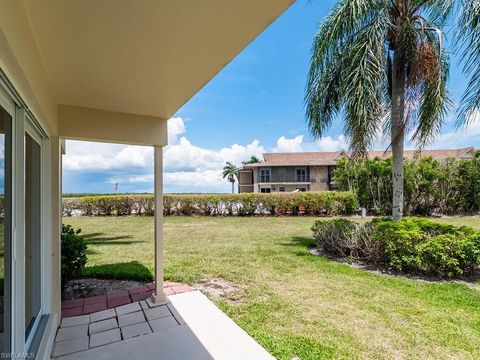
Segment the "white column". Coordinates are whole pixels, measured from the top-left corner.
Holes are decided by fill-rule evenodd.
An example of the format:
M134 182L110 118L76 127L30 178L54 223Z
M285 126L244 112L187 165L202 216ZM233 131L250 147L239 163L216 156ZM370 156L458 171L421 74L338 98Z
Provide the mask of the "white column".
M158 304L166 303L168 301L163 288L164 283L163 278L163 155L161 146L154 146L154 183L155 205L155 291L151 298L153 303Z

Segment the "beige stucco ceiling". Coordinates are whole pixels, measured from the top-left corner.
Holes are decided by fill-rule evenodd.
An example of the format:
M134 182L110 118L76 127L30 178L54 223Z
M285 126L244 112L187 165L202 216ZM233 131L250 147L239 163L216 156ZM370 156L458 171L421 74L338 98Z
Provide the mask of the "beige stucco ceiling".
M25 4L29 19L55 99L58 104L78 106L168 118L188 100L263 30L294 2L294 0L102 0L89 1L69 0L26 0Z

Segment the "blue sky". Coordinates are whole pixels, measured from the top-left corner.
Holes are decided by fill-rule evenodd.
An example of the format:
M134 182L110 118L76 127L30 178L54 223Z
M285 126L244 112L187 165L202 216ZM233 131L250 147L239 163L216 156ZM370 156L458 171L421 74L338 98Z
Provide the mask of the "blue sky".
M175 114L174 118L169 121L169 145L164 151L164 163L165 192L228 192L231 186L221 178L221 168L227 160L237 164L253 155L259 155L265 151L337 150L349 146L342 134L342 124L337 120L323 139L315 140L309 136L304 117L303 97L310 56L311 43L319 23L336 1L315 1L299 0L280 17ZM153 154L151 149L129 146L85 143L69 141L64 159L64 192L113 192L117 182L119 192L148 192L153 190L152 170ZM430 147L439 148L470 146L480 147L480 121L475 121L471 128L459 133L454 133L455 116L453 110L437 141ZM459 103L466 81L456 59L453 55L449 86L455 103ZM452 40L448 26L445 32L447 50Z

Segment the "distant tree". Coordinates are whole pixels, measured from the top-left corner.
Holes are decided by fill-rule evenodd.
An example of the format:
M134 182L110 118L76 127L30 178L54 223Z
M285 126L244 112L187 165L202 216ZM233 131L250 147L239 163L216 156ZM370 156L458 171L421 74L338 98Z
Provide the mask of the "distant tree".
M234 192L234 186L236 179L238 170L236 166L230 162L226 162L225 166L223 168L223 178L227 178L230 183L231 183L232 187L232 195Z
M242 162L243 165L245 165L259 163L260 161L254 154L249 160L245 161Z

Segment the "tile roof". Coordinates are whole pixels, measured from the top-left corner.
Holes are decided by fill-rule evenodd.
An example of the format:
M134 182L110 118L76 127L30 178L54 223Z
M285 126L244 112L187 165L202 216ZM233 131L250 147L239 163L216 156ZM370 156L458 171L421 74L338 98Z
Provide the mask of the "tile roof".
M264 161L254 164L249 164L243 167L248 168L263 166L320 166L335 165L337 160L343 157L350 157L351 154L344 151L337 151L333 152L302 152L280 153L263 153ZM444 160L448 158L467 158L473 156L475 149L472 147L466 147L468 148L440 150L424 150L420 151L414 150L404 150L405 158L411 159L417 156L425 157L430 156L437 160ZM368 151L368 158L378 157L383 158L387 158L391 156L391 151Z
M416 157L431 157L437 160L444 160L450 158L466 158L474 156L475 149L472 147L465 148L456 149L436 150L404 150L404 157L408 159L412 159ZM391 151L368 151L368 157L371 158L379 157L382 158L387 158L392 156Z
M251 167L260 166L302 166L325 165L336 165L336 160L344 156L349 156L345 151L336 151L334 152L302 152L280 153L264 153L263 155L264 161L256 164L251 164Z

